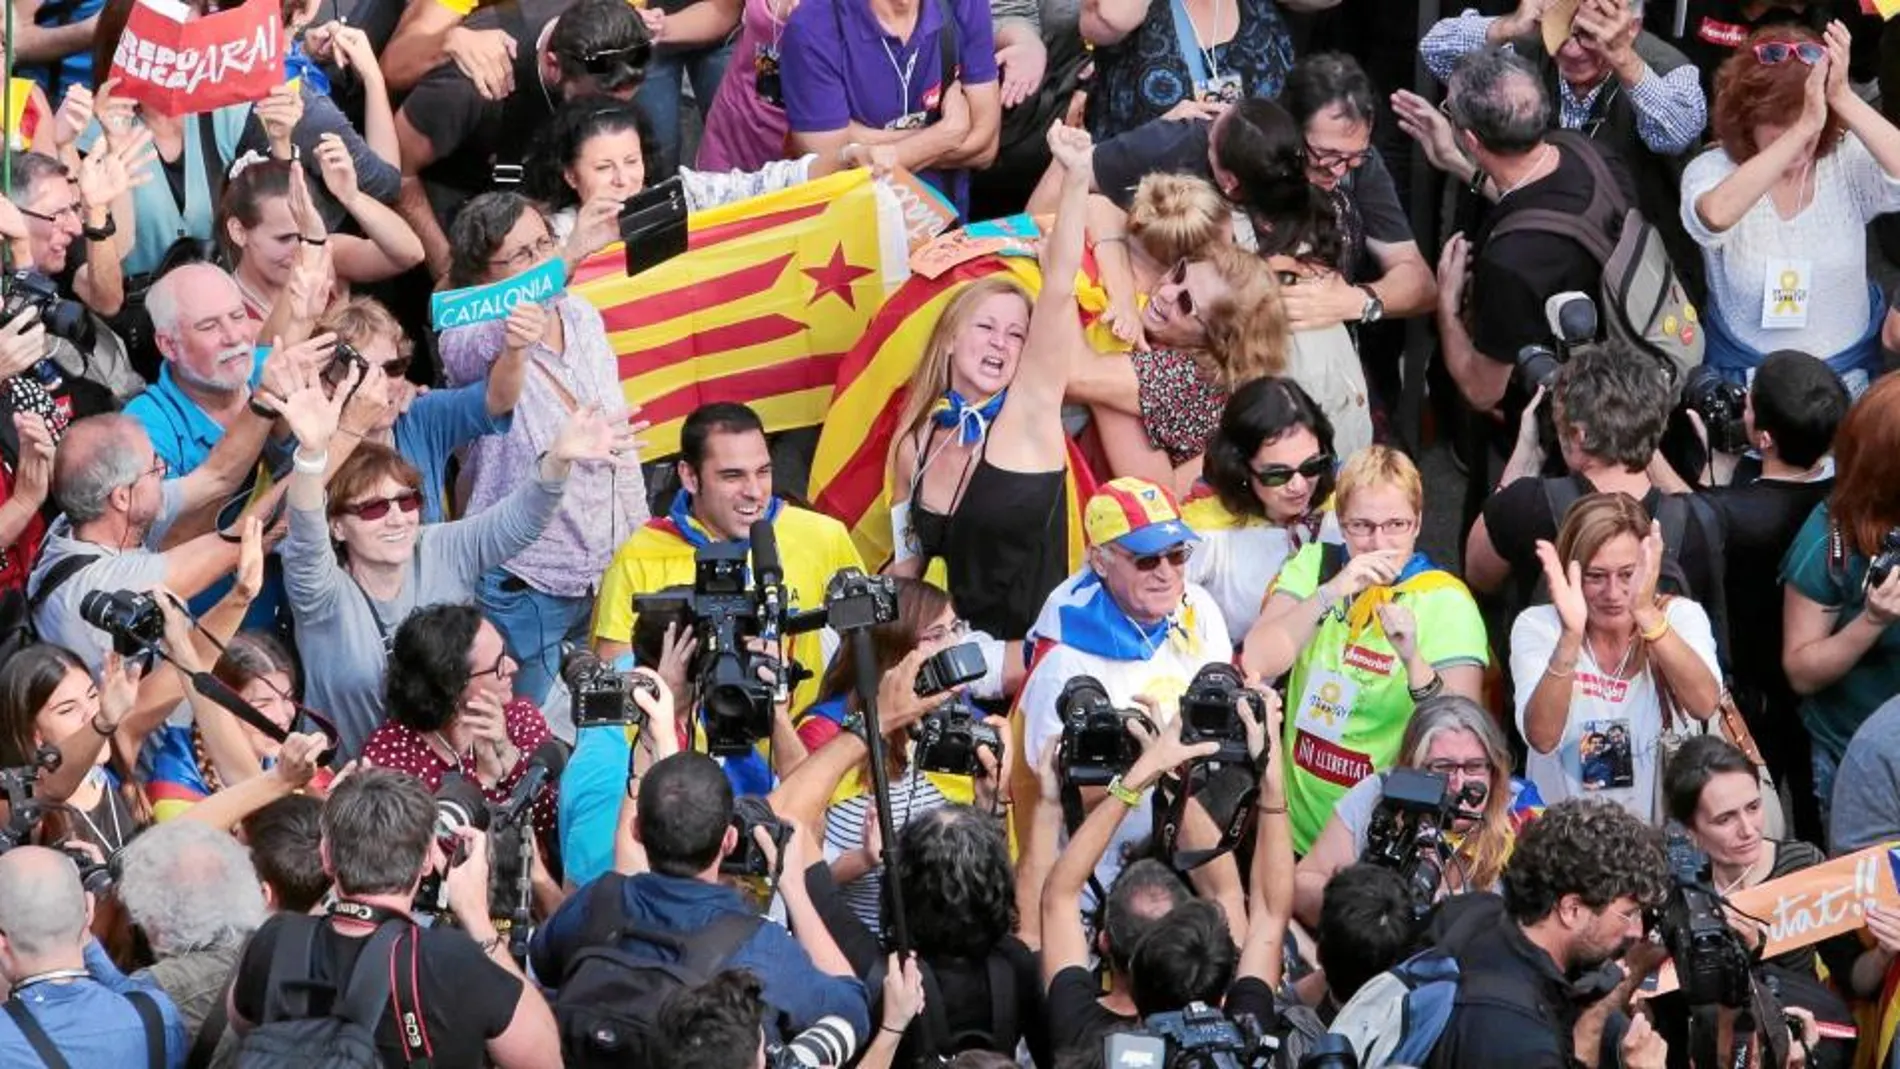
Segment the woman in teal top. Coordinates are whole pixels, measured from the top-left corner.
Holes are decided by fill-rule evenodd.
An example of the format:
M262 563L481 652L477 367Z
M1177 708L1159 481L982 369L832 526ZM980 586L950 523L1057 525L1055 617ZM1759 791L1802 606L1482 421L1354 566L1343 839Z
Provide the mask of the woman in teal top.
M152 131L158 155L158 180L146 182L132 191L136 220L136 239L122 266L128 281L155 270L177 238L188 236L202 241L212 238L217 189L221 189L223 172L234 157L250 111L250 104L237 104L199 115L179 117L162 116L141 105L108 114L104 120L109 141L128 135L142 127ZM97 120L82 138L81 150L88 150L101 134L101 123ZM206 148L216 147L217 159L206 161Z

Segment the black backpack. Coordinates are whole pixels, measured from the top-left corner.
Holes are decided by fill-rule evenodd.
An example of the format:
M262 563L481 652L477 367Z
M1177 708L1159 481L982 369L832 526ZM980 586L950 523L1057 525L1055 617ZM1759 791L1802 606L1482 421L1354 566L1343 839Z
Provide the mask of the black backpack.
M311 979L311 961L327 917L298 915L285 918L268 978L262 1020L242 1039L236 1065L242 1069L379 1069L383 1063L374 1034L391 1001L394 957L399 939L415 930L409 921L384 920L368 940L341 988ZM335 991L329 1015L310 1015L309 996L314 989ZM413 1053L425 1046L419 1030L419 1000L415 1012L418 1029L398 1028ZM405 1006L401 1011L407 1024L411 1011ZM409 1064L427 1066L426 1056Z
M40 640L32 617L58 588L84 568L99 559L96 555L74 554L61 559L50 568L36 591L29 598L22 590L10 589L0 593L0 665L4 663L15 654Z
M706 983L751 939L763 920L758 914L726 913L696 931L677 933L654 930L634 923L622 909L625 875L609 872L588 888L585 912L588 920L579 951L564 970L553 1005L561 1037L564 1065L571 1069L619 1069L626 1066L665 1064L654 1032L661 1007L674 992ZM629 940L670 950L671 960L640 957L621 948Z

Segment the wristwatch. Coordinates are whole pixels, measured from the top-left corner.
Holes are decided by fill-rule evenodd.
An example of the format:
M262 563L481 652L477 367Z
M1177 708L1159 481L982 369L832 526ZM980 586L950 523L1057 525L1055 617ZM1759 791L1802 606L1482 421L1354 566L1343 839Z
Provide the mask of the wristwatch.
M1375 323L1382 319L1384 312L1383 301L1369 285L1361 285L1357 287L1366 294L1366 300L1361 313L1360 322L1367 324Z
M91 241L101 241L111 239L116 233L116 222L112 214L107 212L105 224L101 227L94 227L90 225L82 225L82 233L85 238Z
M843 730L861 739L866 739L866 733L864 715L862 711L854 709L846 712L840 723Z

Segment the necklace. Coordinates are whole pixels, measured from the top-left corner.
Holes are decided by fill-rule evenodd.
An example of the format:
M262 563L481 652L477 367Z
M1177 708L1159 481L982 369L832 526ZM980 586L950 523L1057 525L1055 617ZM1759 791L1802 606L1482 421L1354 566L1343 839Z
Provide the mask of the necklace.
M1536 178L1541 177L1543 168L1555 151L1555 146L1546 143L1537 162L1518 180L1499 194L1499 201L1519 190Z
M1757 869L1761 868L1764 861L1771 861L1771 855L1764 850L1764 854L1754 862L1744 868L1735 880L1725 885L1718 882L1717 887L1719 894L1725 897L1744 887Z
M466 763L472 760L472 754L466 756L452 747L440 731L429 732L429 736L440 749L450 757L443 763L449 766L450 771L466 775L464 771Z
M1627 643L1617 664L1610 674L1611 679L1623 680L1637 644L1633 636ZM1592 644L1585 642L1585 651L1594 666L1601 672L1602 666L1596 657Z

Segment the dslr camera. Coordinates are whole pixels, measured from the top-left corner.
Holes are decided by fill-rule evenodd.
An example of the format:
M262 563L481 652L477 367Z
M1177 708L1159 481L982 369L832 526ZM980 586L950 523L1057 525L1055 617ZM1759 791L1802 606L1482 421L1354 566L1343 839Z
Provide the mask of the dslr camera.
M1105 787L1116 777L1126 772L1140 755L1140 744L1127 729L1128 721L1135 720L1153 726L1146 714L1138 709L1120 709L1113 705L1103 684L1096 677L1081 675L1070 679L1056 699L1056 712L1062 724L1058 755L1058 766L1064 783L1078 787Z
M1900 567L1900 526L1888 531L1883 537L1880 552L1870 561L1864 582L1863 600L1867 592L1884 584L1897 567Z
M1729 454L1740 454L1748 448L1744 414L1747 401L1747 390L1742 386L1727 381L1716 371L1706 365L1698 365L1689 371L1682 385L1682 401L1684 406L1698 415L1707 431L1709 449Z
M1553 345L1533 344L1522 347L1515 356L1516 372L1527 393L1550 386L1559 367L1566 362L1575 347L1593 342L1598 332L1599 320L1596 303L1589 295L1576 291L1568 291L1548 297L1545 306L1546 320Z
M757 842L753 833L755 829L764 828L774 843L780 863L793 831L792 826L778 818L764 797L747 795L735 799L731 825L738 833L738 846L720 864L720 874L743 877L766 878L775 875L771 861Z
M1104 1040L1105 1064L1111 1069L1266 1069L1280 1046L1276 1040L1266 1036L1250 1014L1234 1020L1219 1009L1196 1001L1183 1010L1149 1015L1138 1031L1109 1034Z
M1460 818L1478 820L1488 792L1483 783L1469 782L1460 794L1452 795L1447 776L1417 769L1398 767L1385 774L1381 799L1368 825L1367 844L1360 860L1386 868L1400 875L1412 893L1415 915L1422 916L1430 911L1443 880L1444 868L1455 852L1447 836L1452 824Z
M646 722L646 713L633 698L635 692L643 691L657 700L660 690L652 679L641 675L618 672L586 649L575 649L563 663L562 676L570 692L573 718L577 729L603 725L640 726Z
M915 760L920 771L975 777L982 771L977 749L988 748L994 757L1001 754L1001 741L995 729L982 721L982 713L961 698L956 698L930 713L913 729L917 742ZM934 653L920 668L914 690L920 698L932 696L984 677L989 670L979 645L966 642Z
M1266 713L1264 697L1247 687L1239 672L1230 664L1218 662L1205 665L1196 674L1179 703L1179 714L1182 718L1182 742L1190 744L1211 741L1219 743L1221 749L1205 760L1221 764L1250 765L1252 761L1247 744L1246 728L1237 709L1238 702L1244 699L1255 716L1264 724ZM1261 754L1263 759L1270 755L1271 740Z
M165 624L162 609L154 596L148 593L95 590L85 594L79 603L79 615L87 623L111 636L114 652L123 657L150 657L164 638Z
M61 338L83 349L89 346L91 330L84 308L80 303L62 297L55 282L34 268L24 266L5 275L4 298L0 303L0 323L9 322L29 308L37 310L39 322L50 335Z

